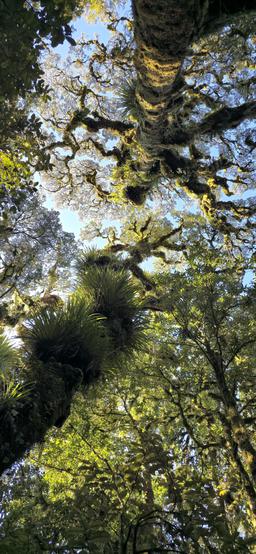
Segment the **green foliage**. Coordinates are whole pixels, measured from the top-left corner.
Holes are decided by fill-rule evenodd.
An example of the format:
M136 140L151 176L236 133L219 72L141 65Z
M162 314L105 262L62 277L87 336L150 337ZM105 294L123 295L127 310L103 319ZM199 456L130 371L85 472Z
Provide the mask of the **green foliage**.
M88 380L92 379L95 373L99 372L100 363L104 357L107 345L104 330L102 326L100 318L91 314L84 300L76 296L69 300L65 307L57 306L54 308L47 308L26 322L21 331L21 336L28 351L33 357L47 363L52 359L61 364L68 364L73 366L82 370L86 381L88 372Z
M42 201L35 192L28 194L22 190L22 200L18 200L18 192L15 188L14 195L4 197L2 219L0 219L0 247L2 255L0 263L1 298L8 299L9 303L1 306L0 313L1 318L7 324L13 325L17 319L33 305L33 299L25 298L27 294L35 296L34 289L52 287L55 278L54 286L60 285L64 292L70 284L70 264L77 250L74 236L70 233L64 232L59 220L59 215L56 211L48 210L43 206Z
M0 396L1 410L6 406L10 409L10 408L15 407L16 403L23 399L27 397L29 392L30 388L28 384L24 384L18 383L13 379L4 375L0 375Z
M136 545L136 550L173 549L208 554L208 546L223 554L250 553L255 543L254 519L249 484L254 472L251 462L251 446L255 438L255 370L254 357L256 340L255 301L255 287L242 285L248 262L246 257L223 256L224 240L200 221L186 222L183 231L183 240L187 242L186 252L176 252L176 265L161 265L161 270L154 274L154 288L150 294L153 311L147 310L147 325L140 354L130 363L121 362L121 371L102 371L101 379L91 385L85 396L76 395L71 415L59 432L51 431L45 445L35 450L16 483L9 483L10 496L4 499L5 520L2 526L2 533L7 552L21 532L28 537L35 550L38 538L47 550L50 544L53 551L65 546L66 550L86 548L89 554L111 552L121 545L126 554ZM108 330L91 343L93 352L105 350L103 364L113 368L116 361L116 352L110 364L111 345L108 341L102 349L102 337L111 336L112 321L121 320L124 314L131 320L142 306L139 289L126 272L111 264L96 266L101 254L94 250L84 254L80 261L79 288L65 307L43 312L28 322L24 337L27 351L37 356L45 352L48 363L55 361L54 376L64 374L66 361L72 366L77 355L83 372L86 350L81 339L88 331L83 316L96 312L101 315L98 330ZM150 221L133 225L130 231L134 247L149 233ZM45 387L51 375L44 366L44 402L48 402ZM21 483L33 496L19 494ZM11 523L14 534L12 540L9 530ZM55 530L54 543L49 528ZM51 386L51 402L54 402L53 390Z
M31 387L29 383L24 384L19 382L17 368L20 364L20 354L12 345L4 335L0 333L0 410L15 408L16 403L25 398L28 394Z
M16 155L10 155L0 151L0 212L1 220L0 227L0 234L4 232L6 227L5 222L8 218L8 213L15 213L20 207L25 198L35 190L35 184L32 183L32 176L27 164L23 161L19 160Z
M32 356L46 363L53 358L59 363L68 364L79 368L85 373L95 366L98 369L102 360L107 356L113 355L124 351L127 356L143 345L144 339L145 318L143 314L143 304L138 297L138 289L132 281L128 273L124 271L116 271L111 268L102 269L90 267L86 269L83 263L78 280L80 286L64 307L60 305L50 308L46 308L27 321L21 331L21 336L28 351Z
M34 2L14 0L0 0L0 136L1 161L0 166L0 203L2 209L2 201L7 205L7 209L17 210L24 194L28 196L33 189L32 180L33 169L48 168L49 158L43 149L43 134L40 128L42 124L34 113L31 114L31 100L39 96L45 99L49 98L49 88L44 84L43 71L41 66L40 57L50 41L52 46L56 46L66 39L73 44L74 42L71 36L71 28L68 24L74 14L79 12L79 2L72 0L48 1Z
M79 257L76 263L76 268L79 275L81 276L80 279L82 279L87 270L94 267L103 268L111 267L117 270L122 267L122 263L115 254L103 249L100 250L96 248L91 248L82 252Z
M243 237L255 238L255 201L222 199L250 188L254 142L250 120L256 110L252 91L253 47L250 18L246 14L188 48L188 36L207 28L208 15L213 23L220 11L237 11L240 3L227 1L221 8L215 3L172 2L134 1L136 56L129 18L104 10L112 35L108 45L96 38L84 40L69 55L70 74L60 66L46 87L39 60L47 44L74 43L68 23L84 2L69 0L26 2L0 0L0 181L0 281L1 325L18 323L23 344L18 355L1 333L0 338L0 470L5 470L37 442L41 444L5 475L1 486L0 551L4 553L73 552L105 554L172 551L193 554L251 554L255 548L256 453L255 448L255 356L256 334L255 303L255 241ZM71 206L73 190L80 190L80 210L86 212L86 196L100 235L108 240L108 247L83 251L77 263L77 290L64 302L77 249L71 235L62 231L56 212L45 210L36 193L33 174L41 169L52 171L44 178L55 189L63 187ZM101 201L105 211L118 196L125 200L126 222L120 232L120 220L101 233ZM206 225L201 216L181 217L186 192L197 198L212 225ZM44 123L33 113L35 99L42 98ZM159 207L155 198L142 209L149 192L159 190ZM177 211L171 207L176 187L181 190ZM144 264L153 257L159 262L154 274ZM90 1L91 10L98 13L103 5L101 0ZM103 219L120 216L116 206ZM49 65L54 73L55 57L50 55ZM52 104L49 97L51 80L54 86ZM114 119L118 111L122 121Z
M12 367L17 361L17 353L11 344L5 336L1 333L0 336L0 372L4 372Z
M113 267L107 267L103 270L96 266L81 270L78 276L78 284L87 297L91 307L91 311L99 314L105 318L105 325L109 334L114 350L115 355L119 351L124 351L128 356L128 352L132 353L134 349L138 349L143 345L144 339L145 318L143 314L143 304L139 297L139 290L132 280L128 272L113 269Z
M0 90L1 102L4 99L11 100L19 95L24 97L27 92L34 91L41 93L45 91L43 79L43 72L39 65L39 57L45 46L44 39L50 38L52 46L56 46L71 37L71 29L68 24L77 8L78 2L74 0L62 0L58 2L41 0L41 3L29 2L21 2L17 0L1 0L0 5L1 54L0 65L0 77L1 85Z

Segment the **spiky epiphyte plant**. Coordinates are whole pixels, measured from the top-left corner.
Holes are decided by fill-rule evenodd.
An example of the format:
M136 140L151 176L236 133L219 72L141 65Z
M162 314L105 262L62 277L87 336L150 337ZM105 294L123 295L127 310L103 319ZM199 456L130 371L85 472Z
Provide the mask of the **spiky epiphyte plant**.
M118 96L117 105L121 110L123 117L130 116L139 121L141 117L141 110L136 98L136 81L133 77L128 79L124 79L121 84L118 91Z
M27 395L30 388L30 385L18 383L15 375L19 361L19 357L18 353L8 340L3 334L0 334L0 397L1 411L4 408L10 407L18 401L19 401Z
M4 372L13 366L14 366L17 361L18 355L17 357L17 353L5 336L2 334L0 334L0 369L3 373Z
M77 261L76 266L77 271L80 275L82 273L91 267L97 267L103 269L107 267L111 267L116 270L120 269L121 265L121 260L114 254L104 249L100 250L96 248L90 248L81 253L81 254Z
M2 472L25 453L34 443L42 441L48 429L53 425L62 426L69 414L73 396L80 384L85 386L98 377L102 368L113 364L119 363L143 343L143 324L142 307L137 290L127 272L115 270L111 267L101 268L88 268L80 273L80 288L63 307L58 303L37 313L22 326L21 335L24 344L25 372L28 378L25 384L27 396L22 388L15 389L15 382L2 386L3 395L7 400L0 404L0 468ZM15 409L8 409L13 398L15 398ZM27 385L32 382L33 386L27 392Z
M128 272L123 270L117 270L112 267L108 267L101 269L96 266L79 272L78 279L81 292L83 291L91 305L91 311L100 314L105 318L104 322L111 340L114 352L122 351L128 354L141 346L144 340L143 330L145 326L145 322L143 310L143 305L140 299L138 289L134 284Z
M2 375L0 377L0 398L1 408L6 407L6 406L11 407L21 400L27 397L28 394L32 385L27 384L17 383L14 379L9 376Z
M82 372L87 382L92 379L94 373L98 373L101 362L107 349L107 343L108 341L104 327L99 317L92 314L89 310L84 298L80 298L78 294L72 297L64 307L60 306L53 308L49 308L36 315L25 323L21 331L21 335L28 353L33 357L45 363L54 360L58 363L63 364L67 364L75 368L79 368Z

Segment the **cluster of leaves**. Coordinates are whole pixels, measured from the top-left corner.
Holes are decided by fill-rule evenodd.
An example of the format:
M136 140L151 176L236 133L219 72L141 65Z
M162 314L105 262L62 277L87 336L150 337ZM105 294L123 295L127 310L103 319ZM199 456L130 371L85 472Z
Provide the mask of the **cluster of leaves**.
M46 432L52 425L61 426L68 416L72 399L79 385L86 387L97 378L110 362L117 364L123 354L130 356L142 341L142 331L144 319L141 314L142 305L138 298L137 288L133 284L127 271L113 271L109 268L90 270L83 268L79 288L65 304L55 296L53 305L34 307L34 314L20 328L20 336L23 344L20 355L24 365L18 382L24 378L24 389L28 394L23 395L23 385L16 384L12 379L7 387L3 381L3 400L0 411L1 429L0 465L2 471L26 452L35 442L42 441ZM3 343L3 364L6 357ZM29 390L29 382L33 382L33 388ZM11 410L12 399L16 406Z
M2 334L0 334L0 349L1 367L1 371L3 374L7 371L14 365L17 360L17 358L16 354L13 349L6 337Z
M251 120L255 112L253 65L255 43L251 30L252 17L245 12L224 26L214 22L218 14L238 11L238 2L199 3L188 13L187 3L168 0L133 2L137 52L131 32L133 24L125 12L107 13L107 29L113 34L107 44L95 38L74 43L68 23L81 5L74 0L23 2L0 0L1 60L0 121L0 200L1 204L0 243L1 324L14 324L25 319L19 328L22 344L19 353L0 335L0 468L2 472L36 443L40 443L28 457L6 474L1 488L0 547L4 552L81 552L85 554L134 554L172 551L183 554L250 553L255 550L256 476L255 424L255 346L256 342L255 291L254 198L246 199L253 182L254 127ZM31 180L35 171L44 169L44 182L82 213L90 209L98 233L108 242L103 251L92 250L79 257L76 290L67 301L49 293L58 285L64 294L66 278L76 252L73 236L62 231L57 214L44 209ZM180 217L169 201L181 190L180 211L189 194L198 201L211 226L199 217ZM47 44L60 45L66 38L72 47L65 67L52 53L45 64L49 74L43 76L39 58ZM125 223L102 230L102 214L127 216ZM162 206L150 208L146 197L156 189ZM144 263L157 258L156 272L146 271ZM116 208L113 204L119 198L136 208ZM32 113L34 99L40 97L37 108L40 118ZM193 31L198 41L187 50ZM15 46L20 36L24 38L19 52ZM44 296L38 300L38 287L43 287ZM96 12L101 0L91 3ZM249 0L243 0L243 7L252 7ZM54 98L48 95L54 83ZM202 29L210 31L199 39Z
M8 213L11 212L16 213L22 203L28 194L28 188L31 192L35 190L35 185L31 179L31 173L26 163L19 160L16 156L12 156L0 151L0 181L1 185L0 194L0 214L3 221L1 225L1 231L6 231L4 221L8 219Z
M58 2L41 0L40 2L20 2L16 0L1 0L0 7L1 52L0 69L1 93L1 103L5 100L9 102L20 96L24 97L29 91L42 93L44 89L44 83L42 78L43 72L39 64L39 57L46 45L44 41L50 38L50 42L53 47L61 43L66 39L73 43L71 36L71 29L68 24L78 10L79 4L76 0L62 0Z
M196 225L189 227L190 241L183 264L154 275L159 308L151 313L150 322L140 355L122 371L109 371L83 395L77 395L70 417L60 431L51 431L43 447L34 450L24 466L13 474L3 490L3 507L5 515L1 530L3 543L7 553L14 546L29 541L31 551L38 550L111 553L116 551L126 553L170 551L234 554L238 552L252 553L255 545L253 493L248 484L256 481L248 445L255 440L255 380L254 353L256 340L255 303L255 285L243 285L247 265L240 266L240 273L234 273L234 258L222 258L223 243L218 237L214 239L211 230ZM20 496L20 486L31 492Z
M67 287L69 282L72 261L77 251L77 246L74 239L74 235L63 231L59 219L59 214L55 211L46 209L37 194L34 192L27 196L22 188L21 192L22 200L19 196L19 205L13 206L11 199L5 203L5 209L2 214L0 232L1 253L0 258L0 281L1 287L0 298L8 300L13 293L18 291L21 296L33 291L33 293L56 287L57 282L62 283L63 293ZM2 318L8 325L8 319ZM8 166L9 173L13 169ZM12 311L11 304L8 310ZM5 312L3 304L1 309Z
M138 348L145 337L140 332L143 325L144 318L142 314L143 304L138 297L138 289L131 279L126 271L118 270L112 268L110 263L105 269L92 267L84 270L80 270L80 277L78 281L80 286L80 291L85 290L93 313L98 313L105 318L105 323L110 334L114 355L116 356L118 350L125 350L126 358L130 346L132 351L134 347Z
M101 361L111 357L112 361L117 361L118 353L125 352L126 356L134 351L143 342L143 335L142 331L144 320L142 313L143 304L138 298L138 288L132 281L127 271L114 270L110 267L104 268L88 268L80 263L80 269L78 277L78 288L65 306L60 303L51 308L44 309L28 321L22 332L22 336L24 343L34 358L46 363L53 358L60 364L67 364L80 369L86 375L85 382L89 381L94 375L94 366L97 375Z
M61 232L57 214L43 209L40 199L35 195L38 185L35 179L35 172L40 168L49 166L49 155L44 149L44 140L41 121L35 113L32 104L36 96L44 97L50 92L43 82L43 71L40 64L40 57L47 44L54 46L63 42L65 38L73 43L71 36L71 27L67 24L75 14L79 13L79 3L74 0L62 0L57 3L53 1L31 2L20 2L16 0L0 1L0 44L1 48L0 63L0 227L1 256L0 269L1 299L20 287L25 294L27 284L34 281L33 286L37 287L36 282L49 268L49 249L55 250L55 255L52 259L53 266L57 256L61 266L69 265L70 258L65 262L60 260L63 253L63 238L68 246L73 240L72 236ZM6 306L1 306L1 314L6 312Z

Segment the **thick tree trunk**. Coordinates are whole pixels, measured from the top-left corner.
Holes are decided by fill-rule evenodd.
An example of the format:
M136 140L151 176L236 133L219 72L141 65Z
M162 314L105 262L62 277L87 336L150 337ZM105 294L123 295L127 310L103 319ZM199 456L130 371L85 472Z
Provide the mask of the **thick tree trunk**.
M134 0L135 36L137 47L135 58L135 64L138 80L136 94L137 101L143 116L140 131L140 136L143 146L155 156L155 148L159 149L162 144L167 123L168 109L171 97L180 85L179 78L180 67L195 30L196 22L196 17L194 13L194 0L160 0L156 2L152 0Z
M67 365L55 364L44 365L38 361L37 376L37 380L31 383L24 387L25 395L19 400L5 400L0 407L0 474L8 468L16 461L20 458L37 442L42 442L47 431L53 426L61 426L68 416L73 395L82 379L82 373L80 370Z
M179 90L183 83L180 73L181 66L191 41L201 36L216 25L221 16L249 10L255 9L255 2L251 0L234 1L228 0L220 3L219 0L160 0L156 2L152 0L133 0L133 4L135 27L135 38L137 46L135 60L138 82L136 94L137 101L143 114L143 121L141 127L141 137L142 143L155 153L154 147L158 147L158 152L163 149L165 134L168 123L167 118Z
M135 25L135 39L137 46L135 57L135 66L137 74L136 99L141 114L139 132L139 139L146 153L145 163L151 163L155 160L160 161L162 175L173 180L175 175L183 189L200 199L202 209L211 220L216 219L217 208L215 195L207 181L209 177L215 179L216 171L206 176L196 160L191 161L190 157L186 158L178 154L177 146L189 144L194 138L202 137L205 133L213 131L220 132L225 129L239 125L247 117L253 117L256 111L255 103L251 102L233 109L227 107L214 112L197 125L190 129L174 124L176 111L183 101L182 93L186 88L181 69L191 43L224 23L230 15L256 8L254 0L195 0L133 0L133 6ZM220 219L219 224L222 230L229 230L225 219Z

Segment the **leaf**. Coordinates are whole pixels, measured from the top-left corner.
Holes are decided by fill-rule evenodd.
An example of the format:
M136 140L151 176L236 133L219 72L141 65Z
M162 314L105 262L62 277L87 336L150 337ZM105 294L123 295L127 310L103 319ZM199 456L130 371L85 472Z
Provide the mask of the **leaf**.
M65 37L68 42L73 46L76 46L76 41L71 37L66 35L66 37Z

